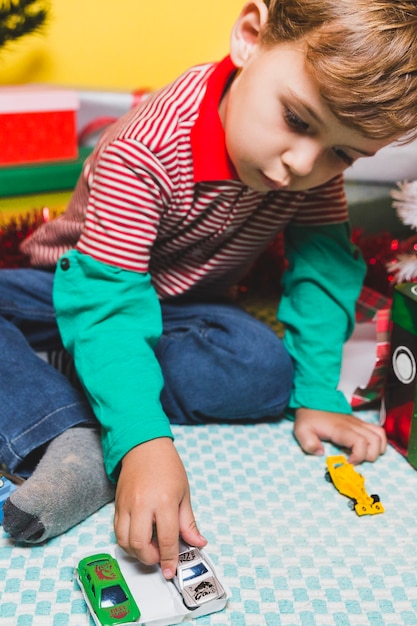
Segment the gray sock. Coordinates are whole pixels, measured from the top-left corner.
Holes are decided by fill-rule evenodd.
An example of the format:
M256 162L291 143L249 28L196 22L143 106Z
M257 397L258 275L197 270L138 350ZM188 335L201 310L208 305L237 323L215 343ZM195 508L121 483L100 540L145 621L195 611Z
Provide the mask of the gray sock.
M51 442L33 474L19 487L12 494L4 505L3 527L15 540L27 543L40 543L49 538L59 535L86 518L114 498L115 487L107 477L104 467L100 436L99 432L93 428L74 427L63 433Z

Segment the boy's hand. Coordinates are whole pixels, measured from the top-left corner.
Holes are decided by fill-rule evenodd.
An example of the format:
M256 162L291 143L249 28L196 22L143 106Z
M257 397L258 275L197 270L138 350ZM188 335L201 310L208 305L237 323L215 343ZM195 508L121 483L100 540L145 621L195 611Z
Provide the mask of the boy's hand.
M139 445L128 452L122 460L122 467L117 486L114 524L117 541L123 549L148 566L159 562L164 576L169 579L175 575L179 551L179 534L187 542L198 547L203 547L207 542L198 530L191 506L188 480L184 467L171 439L167 438L159 438Z
M380 426L367 423L352 415L328 412L304 408L298 408L296 412L296 417L294 427L294 434L302 449L309 454L323 455L325 451L321 441L328 441L338 446L349 449L351 452L348 461L353 464L357 464L363 461L375 461L386 449L387 441L384 429Z

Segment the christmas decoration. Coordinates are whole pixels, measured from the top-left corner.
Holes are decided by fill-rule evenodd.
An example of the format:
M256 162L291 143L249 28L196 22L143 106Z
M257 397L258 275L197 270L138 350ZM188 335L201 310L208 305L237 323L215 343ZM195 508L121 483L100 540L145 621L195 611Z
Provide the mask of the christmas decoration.
M398 189L392 190L392 196L394 200L393 205L396 209L399 217L405 225L410 226L413 230L417 230L417 181L409 182L406 181L399 184ZM394 279L397 283L414 281L417 279L417 235L409 241L409 246L408 250L399 250L394 260L389 264L388 269L393 275Z
M45 24L49 8L49 3L45 0L0 0L0 47L4 46L10 42L20 38L23 36L37 31Z
M23 215L13 218L5 224L0 225L0 268L8 268L27 267L29 264L27 257L20 251L20 243L35 230L39 226L50 218L50 212L46 207L44 209L36 209Z
M0 0L0 48L4 47L10 43L24 36L40 30L46 22L50 3L46 0ZM28 265L27 258L20 252L19 245L36 228L50 216L48 210L33 209L33 212L12 219L5 224L0 224L0 268L23 267Z

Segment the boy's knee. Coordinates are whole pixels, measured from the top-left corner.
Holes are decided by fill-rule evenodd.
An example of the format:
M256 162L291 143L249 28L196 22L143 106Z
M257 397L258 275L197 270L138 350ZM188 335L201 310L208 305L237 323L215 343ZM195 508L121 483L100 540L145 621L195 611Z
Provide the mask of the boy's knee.
M170 337L163 338L156 351L164 374L165 386L162 396L164 407L172 420L182 423L193 422L203 422L209 419L223 421L276 417L283 411L288 402L293 378L293 366L292 361L281 340L268 328L255 320L249 319L246 324L224 326L207 324L198 329L188 330Z

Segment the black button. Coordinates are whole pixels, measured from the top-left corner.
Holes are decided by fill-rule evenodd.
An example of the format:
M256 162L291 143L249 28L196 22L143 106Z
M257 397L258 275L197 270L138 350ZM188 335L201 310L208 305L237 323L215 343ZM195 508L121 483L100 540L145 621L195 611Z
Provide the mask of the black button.
M61 269L65 271L69 269L70 267L70 262L68 258L63 258L62 260L61 258L60 265Z

